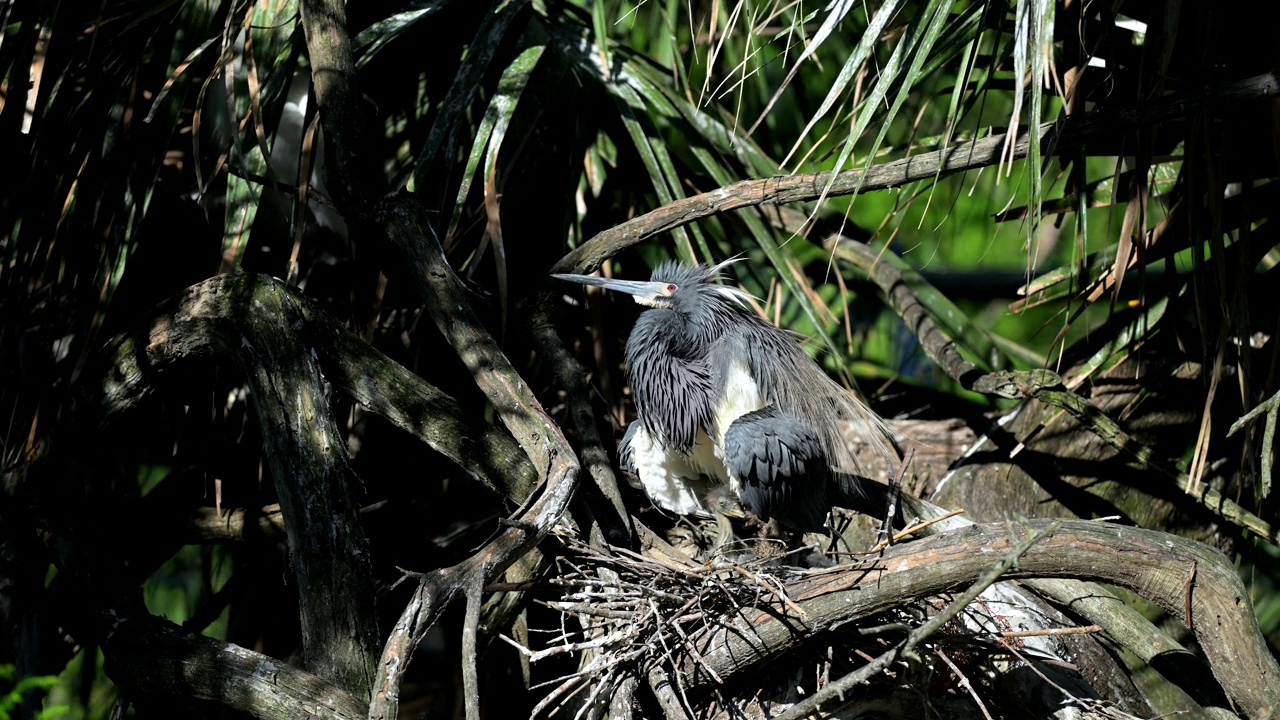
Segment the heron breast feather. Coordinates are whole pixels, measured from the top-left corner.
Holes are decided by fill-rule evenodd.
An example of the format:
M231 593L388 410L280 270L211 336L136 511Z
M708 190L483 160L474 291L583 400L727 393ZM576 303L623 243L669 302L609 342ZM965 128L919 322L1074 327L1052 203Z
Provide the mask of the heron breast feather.
M717 456L721 457L725 434L734 421L744 415L761 409L767 405L749 368L741 361L733 361L724 374L721 390L715 408L715 444Z

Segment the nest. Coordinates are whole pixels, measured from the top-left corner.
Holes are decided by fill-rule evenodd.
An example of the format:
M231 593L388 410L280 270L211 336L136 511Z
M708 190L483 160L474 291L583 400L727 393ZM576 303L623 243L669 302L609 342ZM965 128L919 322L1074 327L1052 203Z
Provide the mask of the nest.
M1074 696L1083 685L1069 684L1070 664L1028 647L1019 636L1053 631L1019 632L1025 626L1009 603L984 596L968 604L910 656L879 663L895 648L910 646L909 635L954 603L954 596L903 598L891 609L837 626L812 624L802 604L787 593L825 575L834 578L876 569L879 555L862 556L827 569L787 565L801 553L721 556L702 562L612 548L603 552L568 534L558 534L554 569L545 581L555 592L534 601L556 612L558 626L541 630L548 638L538 651L503 636L531 662L572 656L577 668L531 687L544 693L531 716L583 719L632 717L727 717L734 720L776 717L842 676L864 673L857 691L823 706L823 716L954 717L992 717L992 712L1027 710L1019 698L1029 691L1017 682L1064 684L1060 689L1085 716L1118 717L1116 708ZM795 642L766 656L745 657L724 677L722 656L710 661L707 652L724 633L742 633L745 620L761 613L795 619ZM1043 670L1046 662L1059 665L1060 674Z
M807 623L806 611L786 594L788 583L825 573L846 572L874 564L875 557L825 569L805 569L786 564L791 555L768 554L758 558L720 556L702 564L680 559L658 559L617 547L603 552L566 533L555 538L561 546L548 581L559 596L534 601L559 613L560 620L542 649L534 650L505 636L531 663L571 653L580 658L577 670L533 686L546 692L531 715L581 718L630 716L638 687L647 686L667 717L771 717L826 683L829 678L866 664L939 609L946 599L934 603L909 601L868 621L811 639L800 638L784 655L770 659L764 672L758 668L724 679L701 655L712 635L725 630L727 620L757 611L788 615ZM952 648L910 668L900 667L883 674L890 695L912 685L938 688L938 678L963 678L964 667L984 678L992 675L993 645L974 641L971 622L953 622L940 635ZM906 705L918 706L923 698L935 712L962 701L971 710L973 702L956 694L959 680L943 683L942 692L913 698ZM1001 624L979 604L968 612L984 625Z

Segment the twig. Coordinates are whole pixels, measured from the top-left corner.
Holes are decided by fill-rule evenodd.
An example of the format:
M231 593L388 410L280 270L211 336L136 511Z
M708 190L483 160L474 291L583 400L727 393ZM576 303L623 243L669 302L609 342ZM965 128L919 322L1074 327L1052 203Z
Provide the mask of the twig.
M876 554L889 545L897 542L917 532L934 524L962 514L966 511L962 507L936 517L916 523L900 531L892 536L892 542L887 543L883 540L871 549L864 551L828 551L825 555L846 556L862 556ZM835 568L841 570L848 568Z
M497 636L512 646L527 657L533 663L555 655L571 652L608 647L612 645L622 645L627 641L639 634L633 624L616 633L575 643L567 643L550 647L537 651L530 650L504 634Z
M901 469L895 480L890 486L889 501L882 523L880 539L876 545L886 547L897 539L892 534L893 522L897 514L898 501L901 494L903 481L914 457L915 448L911 447L907 458L903 461Z
M1271 487L1272 461L1274 442L1277 432L1278 416L1280 416L1280 391L1258 405L1236 421L1228 430L1227 437L1231 436L1260 415L1265 412L1266 416L1261 452L1261 465L1259 481L1259 494L1264 498L1268 496Z
M575 714L574 720L581 720L584 713L592 710L601 694L607 688L611 689L614 683L612 676L613 672L612 668L593 684L592 690L586 700ZM558 708L550 714L554 715L560 709ZM598 712L594 716L598 716Z
M600 608L589 605L566 603L547 602L535 599L535 603L566 613L570 613L604 619L629 620L633 619L635 615L634 611L622 610L613 610L606 608Z
M957 665L944 653L939 649L935 649L934 652L952 671L959 679L961 687L966 689L977 704L983 715L988 720L993 720L992 717L970 681L961 671Z
M1001 631L998 635L1003 638L1013 638L1068 635L1079 634L1090 634L1102 632L1103 628L1098 625L1090 625L1086 626L1022 631Z
M718 684L723 684L723 680L717 675L715 671L710 665L706 664L701 655L693 645L677 619L673 619L669 624L680 637L689 653L711 676Z
M1185 583L1185 619L1188 629L1194 632L1194 619L1192 609L1192 594L1198 567L1198 562L1193 559Z
M748 578L752 580L779 599L788 608L807 621L809 616L804 610L789 599L786 594L780 583L774 580L776 587L767 583L759 576L751 572L739 565L734 565L733 569Z
M932 525L962 514L966 512L964 508L957 508L942 515L919 522L901 531L894 536L894 543L923 529Z
M558 700L562 703L567 701L588 685L586 678L581 672L568 677L554 690L536 704L530 713L530 718L536 717Z

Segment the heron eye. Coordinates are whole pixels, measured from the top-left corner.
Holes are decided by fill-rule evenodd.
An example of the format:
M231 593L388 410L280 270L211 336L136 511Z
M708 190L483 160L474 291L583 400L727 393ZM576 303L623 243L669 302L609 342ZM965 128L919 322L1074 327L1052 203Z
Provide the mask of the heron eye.
M667 284L665 289L669 293L673 293L678 289L676 284Z

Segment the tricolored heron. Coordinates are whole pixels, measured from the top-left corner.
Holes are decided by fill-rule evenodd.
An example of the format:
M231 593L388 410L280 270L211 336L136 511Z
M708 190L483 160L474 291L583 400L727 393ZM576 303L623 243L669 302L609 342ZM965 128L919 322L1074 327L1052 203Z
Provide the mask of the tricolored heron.
M828 494L831 483L848 482L858 467L845 429L891 458L890 430L884 421L847 390L833 381L801 348L795 337L749 311L747 292L719 283L721 270L734 260L712 266L666 262L656 267L648 283L560 273L557 278L630 294L636 302L652 308L640 314L626 344L625 358L638 416L626 432L619 451L624 468L638 475L642 488L657 506L682 514L707 514L706 493L725 482L752 514L797 530L820 531L832 506Z

